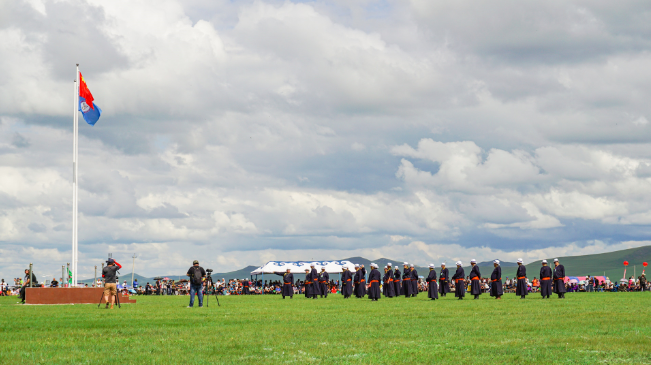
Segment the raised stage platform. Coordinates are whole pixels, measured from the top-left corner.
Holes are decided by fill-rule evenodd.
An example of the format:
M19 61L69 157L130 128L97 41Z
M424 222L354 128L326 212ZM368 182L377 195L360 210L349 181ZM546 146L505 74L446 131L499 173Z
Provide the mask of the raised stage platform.
M25 301L26 304L98 304L105 288L30 288L26 288ZM120 302L122 304L136 303L136 299L131 299L127 296L123 296L118 293Z

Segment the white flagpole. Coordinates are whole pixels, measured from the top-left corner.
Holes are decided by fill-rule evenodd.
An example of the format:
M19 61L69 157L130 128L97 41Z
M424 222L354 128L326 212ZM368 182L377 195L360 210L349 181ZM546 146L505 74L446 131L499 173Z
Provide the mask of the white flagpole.
M78 116L79 94L80 81L79 78L79 64L76 64L76 72L75 93L74 100L75 104L74 111L74 126L73 149L73 196L73 233L72 262L72 272L73 276L72 281L72 286L77 287L78 272L77 268L78 258Z
M75 196L76 178L75 169L76 165L75 154L76 124L76 115L77 111L76 100L77 89L76 85L76 77L73 83L73 153L72 158L73 162L72 167L73 167L72 172L72 233L71 262L74 262L75 242L75 235L76 231L75 222L75 213L76 215L75 206ZM62 287L64 287L69 283L65 282L66 283L62 283Z

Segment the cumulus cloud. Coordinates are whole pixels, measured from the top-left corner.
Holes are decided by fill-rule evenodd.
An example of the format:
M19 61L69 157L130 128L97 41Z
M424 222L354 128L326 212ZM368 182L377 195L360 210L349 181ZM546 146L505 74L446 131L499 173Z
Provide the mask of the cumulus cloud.
M80 268L87 277L109 252L125 261L136 251L142 273L169 274L180 271L196 257L227 270L272 259L338 258L357 255L414 261L505 258L536 258L617 249L645 241L651 203L651 155L649 145L650 18L644 3L560 2L513 7L511 2L473 4L454 1L370 1L293 2L289 1L66 1L32 0L0 3L0 274L8 277L23 268L27 256L48 274L70 258L71 222L71 96L76 62L104 113L96 127L80 124Z

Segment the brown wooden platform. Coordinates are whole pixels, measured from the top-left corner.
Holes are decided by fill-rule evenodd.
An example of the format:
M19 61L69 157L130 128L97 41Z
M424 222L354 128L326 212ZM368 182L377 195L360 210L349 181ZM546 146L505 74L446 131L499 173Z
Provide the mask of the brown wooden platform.
M30 288L26 288L25 300L26 304L98 304L104 290L103 288ZM129 297L119 294L119 299L121 304L136 303L136 300Z

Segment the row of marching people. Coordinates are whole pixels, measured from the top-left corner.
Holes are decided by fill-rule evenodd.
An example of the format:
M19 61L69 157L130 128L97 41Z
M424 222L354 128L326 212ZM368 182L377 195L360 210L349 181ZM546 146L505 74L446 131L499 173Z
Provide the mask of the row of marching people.
M416 297L419 291L418 284L418 274L413 264L404 262L402 273L399 268L393 268L390 262L384 269L384 273L382 277L377 264L372 263L367 283L365 266L356 264L354 273L344 267L341 276L341 293L346 300L354 295L358 298L362 298L366 296L374 301L380 298L380 293L384 296L390 298L399 296ZM467 286L474 299L478 299L482 293L481 280L482 276L474 258L471 262L471 269L467 283L464 269L461 261L456 261L456 272L451 276L446 264L442 263L438 279L434 263L429 265L429 271L426 281L427 285L426 290L429 299L435 300L445 296L451 292L451 284L454 288L455 297L461 300L465 297ZM564 267L559 263L558 259L554 259L554 271L549 267L546 260L542 260L542 266L540 271L541 295L546 299L553 293L557 293L559 298L564 299L565 287L564 283L565 273ZM327 297L328 291L329 274L322 268L321 273L317 271L313 263L310 270L305 269L304 295L309 298ZM501 299L503 292L501 269L499 260L494 260L493 264L494 268L490 278L490 296ZM522 259L518 259L516 295L524 299L528 293L526 268ZM281 293L284 300L285 296L293 297L293 275L288 268L286 273L275 273L283 277L283 285Z
M474 258L471 262L471 270L468 277L470 284L466 282L465 272L460 261L456 261L456 272L451 277L445 263L441 263L441 269L438 281L434 263L429 265L429 273L426 280L428 296L433 301L449 293L451 282L454 287L456 299L461 300L465 297L466 287L469 287L470 293L477 300L482 293L481 284L481 273ZM565 277L565 271L558 259L554 259L554 271L549 267L546 260L542 260L542 266L540 270L541 286L540 292L544 299L548 299L552 293L556 293L560 299L564 299L565 287L564 281ZM493 264L494 268L490 280L490 296L501 299L503 292L501 269L499 260L494 260ZM516 295L523 299L528 295L526 269L522 259L518 259ZM400 293L399 280L394 279L399 273L397 269L392 279L390 263L385 269L385 284L387 288L385 296L390 297L395 293ZM405 285L403 273L403 288L402 293L407 297L413 296L407 291L412 287L411 283ZM392 281L394 285L390 285Z
M322 267L321 272L317 271L314 264L310 264L310 269L305 269L304 293L306 298L316 299L320 296L322 298L327 298L329 292L328 288L329 274L325 271L325 267ZM287 295L293 300L294 291L293 287L294 283L293 275L288 267L285 273L279 272L275 272L276 275L283 276L283 284L281 290L282 297L284 300Z
M465 296L467 286L476 300L482 294L481 281L482 276L474 258L471 262L471 269L467 284L465 272L460 261L456 261L456 272L451 277L445 263L442 263L438 280L434 264L429 264L429 272L426 279L427 285L427 296L432 300L439 299L439 296L445 297L450 291L450 283L454 288L456 298L461 301ZM405 262L403 272L398 269L393 270L391 262L384 269L384 276L382 280L382 294L389 298L402 295L406 297L415 297L418 293L418 276L414 266ZM564 281L565 277L565 271L558 259L554 259L554 271L549 267L546 260L542 260L542 266L540 270L541 286L540 292L544 299L548 299L552 293L556 293L560 299L564 299L565 287ZM494 268L490 280L490 295L496 299L501 299L503 292L501 269L499 260L494 260L493 264ZM518 259L516 295L523 299L528 295L526 269L522 259ZM375 276L369 275L369 282L375 282ZM379 296L369 294L369 298L377 300ZM371 264L376 272L377 265ZM371 285L371 289L375 286Z

